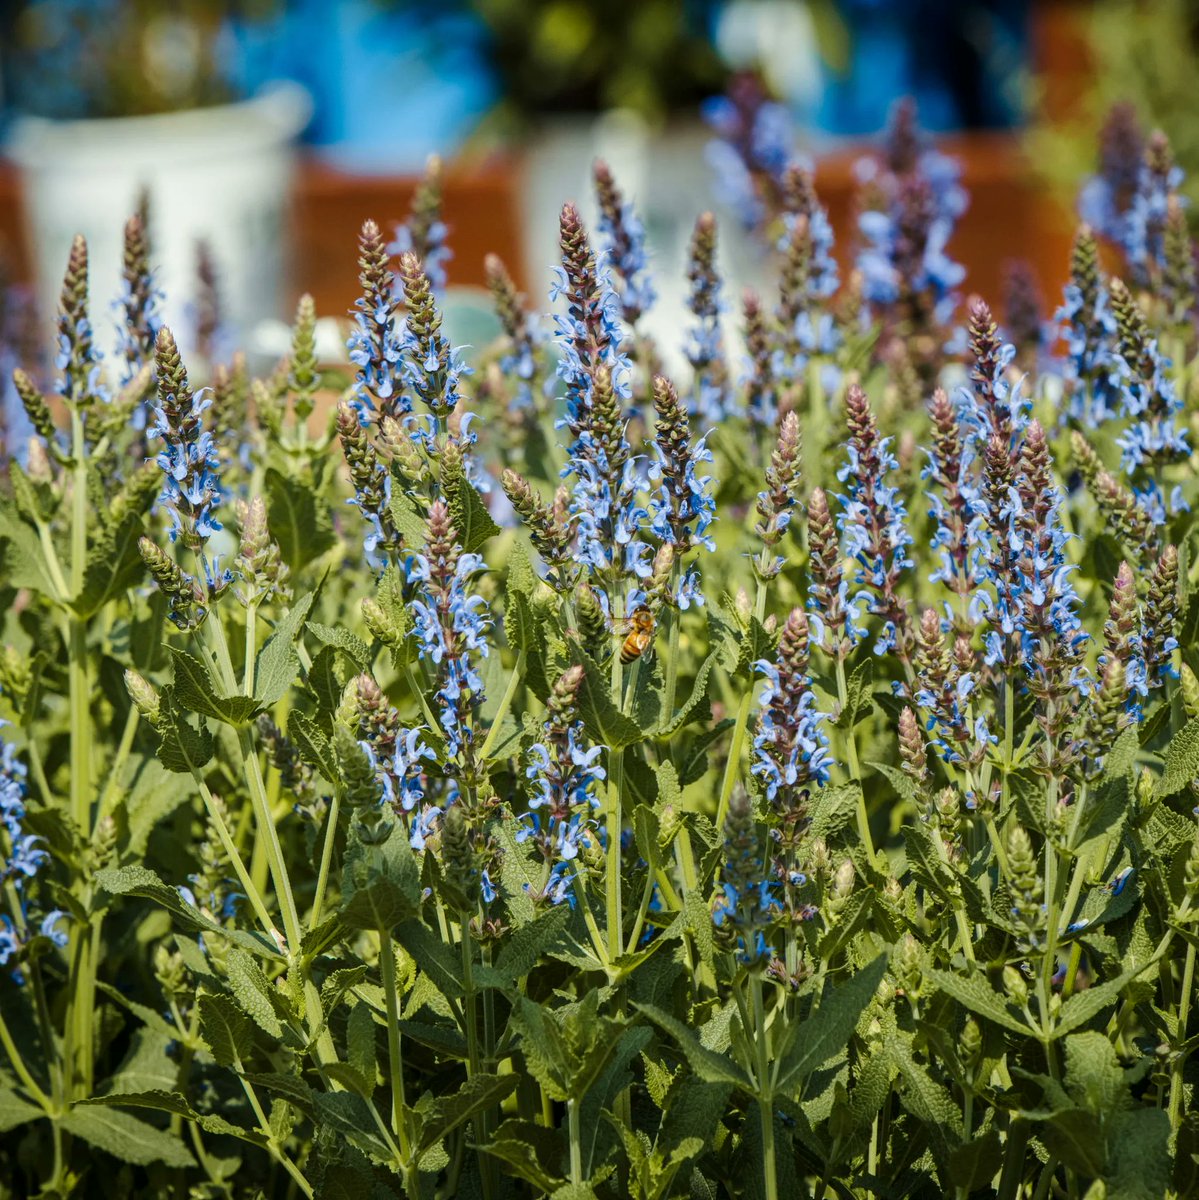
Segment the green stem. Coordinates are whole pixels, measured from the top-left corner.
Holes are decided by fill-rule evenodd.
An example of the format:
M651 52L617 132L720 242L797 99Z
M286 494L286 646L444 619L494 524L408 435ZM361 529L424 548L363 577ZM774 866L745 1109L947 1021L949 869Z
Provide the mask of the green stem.
M1180 1044L1185 1042L1195 975L1196 953L1195 945L1192 941L1187 947L1178 1012L1177 1040ZM1169 1097L1169 1115L1172 1139L1177 1137L1180 1125L1183 1101L1185 1057L1180 1051L1172 1064Z
M380 935L380 961L387 1016L387 1031L394 1131L398 1138L406 1171L413 1167L405 1114L406 1107L403 1080L394 951L390 934L384 930Z
M321 913L326 892L338 822L341 797L341 789L335 789L325 825L325 836L317 884L310 917L309 929L315 929L319 923Z
M526 658L526 650L522 648L518 654L517 659L509 678L498 708L478 755L479 761L485 761L498 736L503 722L510 710L517 690L524 673Z
M673 718L675 709L681 624L681 612L676 609L669 609L668 646L664 687L663 710L663 725L669 725ZM682 565L676 558L671 567L670 580L670 597L677 595L677 587Z
M8 1056L12 1065L23 1085L48 1114L54 1111L51 1101L30 1073L18 1048L12 1037L2 1013L0 1013L0 1042Z
M859 835L871 866L875 865L876 855L869 824L869 820L852 722L845 732L845 739L850 778L858 783L856 812ZM848 698L843 655L837 654L835 658L838 699L844 713Z
M130 704L119 744L108 773L108 778L97 807L96 818L97 827L106 814L114 793L119 785L121 772L129 756L140 719L140 714L135 704Z
M758 1060L757 1071L757 1088L763 1147L763 1173L766 1200L778 1200L778 1187L773 1112L773 1101L770 1079L770 1056L762 994L761 980L755 973L750 980L752 1010Z
M605 904L608 956L609 962L614 962L621 954L623 946L623 921L621 875L622 792L624 772L623 750L610 750L608 758L608 780L606 792L606 819L607 837L605 883ZM612 653L611 682L613 699L618 708L622 708L622 666L619 653Z
M580 1187L584 1184L583 1173L581 1136L578 1101L572 1097L567 1102L571 1182L575 1187Z

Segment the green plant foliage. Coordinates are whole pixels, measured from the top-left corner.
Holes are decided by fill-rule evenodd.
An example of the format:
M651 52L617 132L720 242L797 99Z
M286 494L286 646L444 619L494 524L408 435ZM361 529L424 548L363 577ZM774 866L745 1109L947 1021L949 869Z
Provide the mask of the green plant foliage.
M350 331L351 377L315 362L312 302L300 302L292 354L268 379L249 380L243 364L190 361L153 321L150 281L132 222L124 359L100 364L86 322L86 247L76 242L64 287L53 404L24 371L13 380L34 434L9 443L0 497L0 1190L6 1195L618 1200L1191 1197L1199 1175L1195 1085L1199 765L1193 275L1161 142L1136 187L1163 186L1162 261L1119 226L1136 292L1102 272L1091 235L1079 234L1060 355L1026 323L1009 350L985 305L972 305L956 338L937 256L888 292L880 225L942 178L899 132L864 199L876 221L862 281L836 289L822 211L804 172L752 164L754 218L779 256L780 296L743 308L747 379L717 297L715 218L700 217L691 249L691 365L676 388L640 323L647 294L639 229L601 164L599 245L567 205L553 345L493 259L487 263L503 334L464 364L444 333L436 282L411 250L394 259L372 221L358 246L364 294ZM439 222L426 184L408 235L435 265Z

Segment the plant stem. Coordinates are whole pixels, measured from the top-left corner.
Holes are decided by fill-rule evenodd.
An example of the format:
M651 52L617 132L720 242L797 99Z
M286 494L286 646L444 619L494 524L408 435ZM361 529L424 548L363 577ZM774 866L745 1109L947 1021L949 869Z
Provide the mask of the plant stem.
M394 951L390 934L384 930L380 935L380 962L387 1016L387 1030L394 1130L398 1138L406 1170L416 1165L411 1162L411 1156L405 1112L406 1107L403 1080Z
M496 713L478 755L479 761L485 761L498 736L503 722L510 710L517 690L524 673L527 652L522 648L519 652Z
M857 755L855 735L851 723L846 730L846 749L851 780L858 783L857 807L856 812L859 836L870 863L874 867L876 854L869 825L869 819L861 777L861 771ZM835 655L838 698L843 713L848 697L843 655Z
M8 1056L13 1067L24 1086L48 1114L53 1112L54 1108L49 1098L30 1073L18 1048L12 1037L2 1013L0 1013L0 1042Z
M766 1200L778 1200L778 1189L773 1110L773 1101L770 1078L770 1063L769 1042L764 1013L761 980L757 974L752 974L750 980L751 1001L757 1058L757 1088L763 1147L763 1173Z
M316 928L319 922L327 886L338 822L341 797L341 788L336 788L325 823L325 836L315 895L313 901L309 925L310 930Z
M571 1098L567 1102L571 1182L575 1187L581 1187L584 1181L583 1175L581 1137L578 1102L575 1098Z
M624 771L623 749L609 751L606 797L606 821L607 837L605 883L605 902L608 957L610 962L615 961L621 954L623 946L623 921L621 875L622 792ZM622 668L619 651L612 654L611 683L613 699L618 708L622 708Z
M1194 943L1190 942L1187 947L1178 1012L1177 1039L1180 1044L1185 1042L1195 975L1196 951ZM1172 1063L1169 1097L1169 1115L1172 1139L1177 1137L1181 1119L1184 1085L1185 1056L1180 1052Z

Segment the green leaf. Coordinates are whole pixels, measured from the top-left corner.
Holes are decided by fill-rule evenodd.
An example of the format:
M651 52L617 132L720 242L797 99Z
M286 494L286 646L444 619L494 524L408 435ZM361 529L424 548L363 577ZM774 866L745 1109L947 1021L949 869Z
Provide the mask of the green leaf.
M196 1165L193 1157L178 1137L141 1121L126 1113L106 1107L94 1106L76 1106L60 1120L62 1129L122 1162L144 1165L160 1161L170 1167L190 1167Z
M240 947L233 947L227 956L226 969L229 986L242 1010L270 1037L277 1039L283 1036L283 1027L275 1011L271 996L272 987L261 968L251 955Z
M343 900L339 915L349 929L388 932L418 913L420 898L420 877L415 858L402 827L397 824L383 846L367 848L348 858L344 873Z
M798 1090L796 1085L830 1057L847 1046L862 1013L873 997L886 970L887 958L885 954L879 956L844 983L826 991L816 1012L803 1022L801 1034L788 1052L778 1073L778 1088Z
M57 597L57 591L48 574L42 549L36 531L22 520L7 500L0 503L0 576L8 587L29 589L51 598Z
M291 571L296 574L330 548L335 540L326 505L317 505L313 489L302 481L289 478L272 467L265 472L265 482L269 529Z
M1054 1038L1061 1037L1089 1021L1110 1004L1114 1003L1125 986L1148 968L1153 963L1149 960L1124 972L1114 980L1092 986L1071 996L1063 1005L1052 1034Z
M299 660L294 645L314 600L314 593L310 592L296 601L287 614L278 622L273 633L259 652L255 670L255 698L263 707L275 704L289 689L299 671Z
M644 735L642 730L633 720L618 709L613 701L606 675L576 639L570 638L568 645L573 661L584 667L584 675L578 691L578 710L589 737L595 743L603 744L616 751L641 741Z
M886 778L897 794L903 799L914 805L918 806L922 803L920 790L910 776L898 768L886 763L875 761L867 761L864 765L869 767Z
M189 774L202 767L211 759L214 749L213 738L202 724L198 729L188 721L186 712L175 700L173 688L168 686L161 691L158 715L153 723L160 740L156 756L164 767L173 773Z
M993 1128L954 1149L949 1156L948 1167L951 1180L967 1194L973 1191L987 1187L1003 1165L1003 1150L998 1130Z
M414 959L421 971L428 975L443 996L454 998L463 996L465 991L461 975L460 956L418 919L408 919L398 924L395 930L395 939Z
M539 1195L551 1194L562 1183L558 1169L563 1153L563 1145L557 1132L542 1125L510 1118L499 1126L489 1143L481 1148L508 1166L512 1174L532 1184Z
M89 549L85 570L82 590L71 605L79 616L87 617L96 613L112 598L119 595L142 578L145 568L138 549L138 541L143 528L140 518L131 512L116 529L107 529Z
M473 553L480 549L486 541L500 533L500 528L493 520L478 492L465 475L461 474L458 478L457 490L451 493L449 500L450 515L458 535L458 540L465 553Z
M276 959L283 958L277 947L260 934L226 927L218 924L184 901L177 888L165 884L154 871L142 866L132 865L115 869L109 868L96 872L94 882L97 887L113 895L122 896L132 895L150 899L161 905L189 928L210 931L260 956Z
M253 1045L249 1019L233 1001L230 997L221 994L203 993L198 1000L201 1035L219 1065L227 1067L240 1067L241 1062L250 1054Z
M528 598L532 597L539 587L539 580L533 568L529 553L523 540L517 538L512 544L506 563L507 573L508 597L517 592Z
M517 929L506 939L492 969L479 968L476 973L476 985L483 987L511 987L529 974L541 959L560 938L570 916L569 906L561 905L552 908L541 916Z
M904 1084L901 1096L904 1106L927 1127L941 1158L947 1159L951 1150L962 1140L962 1121L959 1107L945 1087L933 1080L926 1067L913 1058L910 1044L905 1036L897 1036L891 1042L891 1052Z
M427 524L424 518L417 510L413 501L401 486L397 486L397 477L393 475L393 485L391 492L390 511L394 525L407 546L416 548L424 545L427 539Z
M696 1076L707 1083L732 1085L751 1095L756 1095L754 1084L743 1070L727 1056L711 1050L704 1046L689 1026L654 1005L638 1004L634 1006L651 1021L672 1037L687 1060Z
M182 706L192 712L236 726L243 725L253 717L259 706L254 698L243 696L228 697L219 692L207 666L202 660L175 646L167 646L172 663L174 695Z
M1104 758L1102 781L1108 782L1124 778L1134 768L1136 756L1140 748L1139 729L1133 724L1121 733Z
M704 659L699 668L691 691L687 699L674 715L664 714L663 722L654 734L660 737L670 736L688 723L707 700L710 683L711 671L717 660L717 655L714 651Z
M376 1023L368 1005L359 1002L351 1011L347 1023L347 1059L363 1081L367 1098L373 1092L376 1079Z
M295 746L303 761L318 772L330 783L336 783L339 778L339 771L330 743L314 717L294 708L288 716L287 735Z
M506 594L504 617L504 630L509 646L526 654L539 652L544 642L540 615L525 592L510 589Z
M1171 740L1164 754L1164 769L1154 788L1154 798L1161 799L1169 797L1180 791L1199 775L1199 716L1188 722Z
M1108 1140L1112 1150L1107 1179L1109 1200L1157 1200L1168 1192L1171 1174L1170 1122L1166 1112L1156 1108L1137 1108L1116 1114L1108 1123ZM1178 1191L1177 1195L1194 1195L1190 1192ZM1184 1147L1180 1144L1177 1152L1180 1156Z
M1041 1136L1048 1149L1070 1169L1087 1178L1101 1177L1104 1173L1107 1161L1106 1145L1101 1120L1094 1115L1079 1109L1070 1109L1052 1115L1041 1129Z
M305 627L322 645L331 646L345 653L360 671L368 671L373 657L370 648L362 638L341 626L330 626L308 620Z
M834 728L852 729L866 712L874 706L872 691L873 685L873 660L867 657L853 671L846 683L846 701L833 724Z
M42 1108L29 1102L11 1088L1 1088L0 1093L0 1133L5 1133L26 1123L47 1116Z
M471 1078L454 1094L434 1098L424 1114L424 1121L420 1132L419 1153L433 1145L476 1114L490 1108L498 1106L519 1085L519 1077L514 1074L503 1075L477 1074Z
M954 999L972 1012L1024 1037L1037 1036L1037 1031L1031 1030L1017 1009L1000 994L994 990L982 974L961 975L929 968L924 974L928 982Z
M1130 1098L1123 1071L1117 1058L1115 1049L1106 1035L1094 1030L1068 1035L1065 1040L1066 1064L1066 1083L1071 1096L1079 1106L1099 1116L1106 1116L1130 1105Z

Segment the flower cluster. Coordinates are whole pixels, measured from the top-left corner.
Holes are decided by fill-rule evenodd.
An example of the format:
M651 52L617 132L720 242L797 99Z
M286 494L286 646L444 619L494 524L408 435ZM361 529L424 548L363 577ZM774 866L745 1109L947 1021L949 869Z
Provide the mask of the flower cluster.
M157 283L150 265L150 248L144 215L135 213L125 225L122 265L122 289L118 304L121 319L119 323L121 366L120 382L124 387L134 379L144 364L152 361L158 333L162 326L161 307L164 296ZM144 427L146 412L140 405L135 411L135 418Z
M1138 304L1120 279L1111 282L1111 301L1117 324L1119 341L1114 373L1119 382L1122 414L1130 422L1116 442L1122 449L1121 466L1133 481L1137 499L1157 525L1164 525L1169 517L1187 507L1179 486L1166 495L1159 481L1162 468L1189 455L1187 433L1178 422L1184 406L1168 373L1169 364L1159 352L1156 339L1151 337Z
M549 698L539 741L530 746L525 774L530 786L528 808L516 840L534 842L544 862L544 877L536 894L555 904L568 900L573 904L571 873L582 849L598 844L598 833L590 814L600 805L595 788L606 776L598 761L604 750L601 745L587 747L582 722L578 716L578 692L583 680L583 668L577 665L567 668L554 685Z
M753 773L762 779L766 798L784 812L801 806L808 786L827 783L833 760L828 748L828 737L820 727L827 715L818 711L809 673L809 620L806 612L798 608L791 611L783 627L775 661L761 660L754 666L769 682L761 697L757 732L754 739Z
M478 663L490 653L487 637L491 621L484 598L470 591L471 580L485 567L479 555L462 551L447 504L439 499L430 506L425 552L412 555L407 563L407 580L417 588L411 607L413 622L412 636L419 647L419 653L432 664L436 677L437 715L450 757L456 757L473 742L473 714L484 701L484 687Z
M369 219L363 224L359 239L359 263L362 294L356 301L353 325L347 344L349 359L357 368L354 390L354 403L364 425L385 415L397 417L410 411L411 404L404 395L399 369L404 343L404 330L398 314L399 305L386 247L377 224Z
M593 173L599 216L597 225L605 260L618 283L616 288L624 321L632 328L656 301L656 291L648 270L644 228L631 203L624 199L606 163L596 160Z
M413 196L409 218L406 222L395 227L393 241L387 248L388 254L397 257L413 252L423 265L433 291L439 295L445 291L447 280L445 265L453 256L448 243L448 228L442 217L443 170L440 156L433 155L428 158L424 175Z
M726 95L712 98L704 105L703 116L719 137L707 147L708 161L713 170L716 190L721 201L733 209L747 229L754 229L762 223L772 206L771 202L781 187L783 174L793 152L793 132L789 114L783 105L768 98L760 80L750 73L734 77Z
M703 437L692 443L688 419L672 384L660 375L653 380L653 398L657 418L654 443L658 458L649 468L649 480L659 485L649 500L650 528L661 541L673 547L677 559L694 545L700 545L710 551L716 549L709 530L715 519L715 500L711 492L711 477L696 474L698 465L713 461ZM679 607L686 608L692 598L703 601L693 572L687 573L674 599Z
M721 283L716 264L717 225L712 213L704 213L697 219L690 244L687 275L690 284L689 309L698 321L690 331L685 353L693 371L693 389L688 398L688 410L699 416L705 425L717 426L728 415L731 398L721 323L724 304L721 295Z
M857 562L855 606L864 602L868 611L882 619L884 625L873 649L877 655L893 650L906 655L909 636L907 601L898 594L901 573L915 565L907 550L913 539L907 527L906 509L899 491L887 478L898 465L890 449L891 438L881 438L876 420L864 392L856 385L851 385L845 400L848 429L847 460L838 470L837 478L848 490L838 496L843 509L837 520L846 554Z

